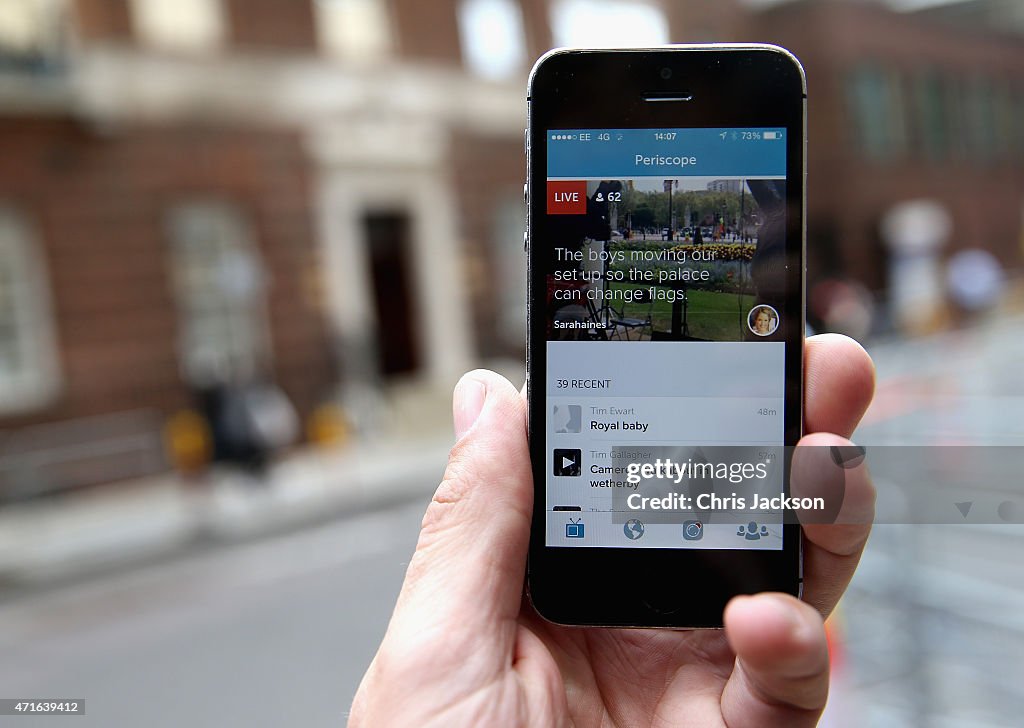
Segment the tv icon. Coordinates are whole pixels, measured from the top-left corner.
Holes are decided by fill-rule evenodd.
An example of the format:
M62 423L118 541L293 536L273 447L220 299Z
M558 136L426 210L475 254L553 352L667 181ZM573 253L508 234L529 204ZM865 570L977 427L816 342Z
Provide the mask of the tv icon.
M565 534L566 538L581 539L585 537L585 525L580 517L576 519L570 519L568 523L565 526Z
M582 451L579 449L560 449L556 448L553 452L553 472L554 476L580 476L582 469Z

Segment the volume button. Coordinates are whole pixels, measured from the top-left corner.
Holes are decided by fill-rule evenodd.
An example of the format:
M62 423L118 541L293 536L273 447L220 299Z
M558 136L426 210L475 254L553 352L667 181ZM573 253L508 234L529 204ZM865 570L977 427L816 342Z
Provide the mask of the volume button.
M524 204L526 205L527 213L527 228L524 232L524 251L528 251L529 222L529 189L528 182L524 182L523 190L524 194Z

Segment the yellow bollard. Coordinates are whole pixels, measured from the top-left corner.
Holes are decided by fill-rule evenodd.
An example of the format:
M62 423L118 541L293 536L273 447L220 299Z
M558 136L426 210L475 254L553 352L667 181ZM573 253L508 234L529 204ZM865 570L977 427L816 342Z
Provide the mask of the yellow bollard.
M193 473L201 470L210 462L212 455L212 436L205 418L193 410L183 410L171 415L164 428L164 444L169 459L175 468L184 473Z

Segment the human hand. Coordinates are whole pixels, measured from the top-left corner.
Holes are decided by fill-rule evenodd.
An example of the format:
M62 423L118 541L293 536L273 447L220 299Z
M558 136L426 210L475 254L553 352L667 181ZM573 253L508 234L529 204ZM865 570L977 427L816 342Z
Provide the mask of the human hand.
M350 728L500 726L742 726L799 728L816 724L825 703L828 687L828 656L823 623L851 579L870 529L868 518L841 525L805 524L803 602L787 595L767 593L733 598L724 612L725 629L687 631L561 627L542 620L522 596L533 496L524 400L508 381L491 372L477 371L465 375L454 391L456 441L445 475L424 517L420 537L386 635L357 692L349 722ZM805 362L805 444L843 447L870 402L874 384L873 365L862 347L846 337L827 335L807 339ZM845 472L846 499L870 509L875 491L862 464Z

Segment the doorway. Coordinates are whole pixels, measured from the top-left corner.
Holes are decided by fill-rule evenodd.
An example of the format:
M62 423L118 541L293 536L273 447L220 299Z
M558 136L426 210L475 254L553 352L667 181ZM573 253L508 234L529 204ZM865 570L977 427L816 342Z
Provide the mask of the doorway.
M412 283L410 251L410 218L408 213L390 211L366 213L362 219L372 286L372 299L378 329L376 336L380 373L386 378L415 373L421 366L420 349L414 326L415 317L414 302L417 298Z

